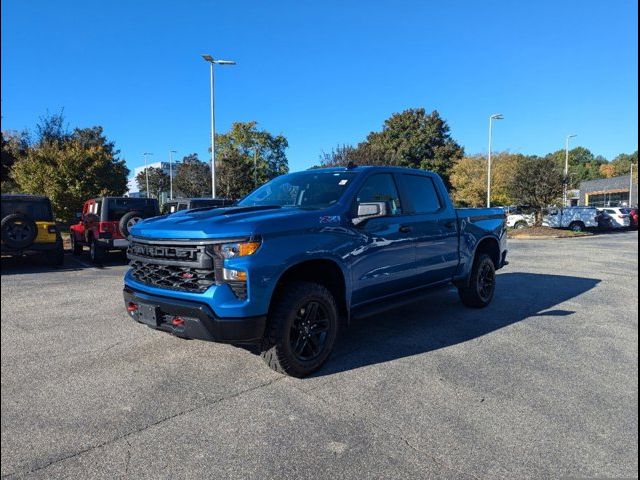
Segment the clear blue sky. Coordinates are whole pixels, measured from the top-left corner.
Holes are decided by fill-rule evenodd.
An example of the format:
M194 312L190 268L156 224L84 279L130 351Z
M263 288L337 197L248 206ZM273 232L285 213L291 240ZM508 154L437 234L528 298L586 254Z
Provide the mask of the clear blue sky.
M341 143L357 143L392 113L411 107L437 109L450 125L453 137L470 153L486 152L487 118L491 113L502 112L506 118L496 126L494 149L539 154L563 148L565 134L578 133L575 142L609 158L638 149L638 3L626 0L598 1L318 1L263 2L197 1L95 1L3 0L2 9L2 129L32 128L41 114L63 108L70 127L102 125L131 168L141 165L143 151L154 152L154 160L166 160L170 147L182 155L193 152L208 160L209 124L209 68L198 54L209 53L238 61L238 66L216 69L216 114L218 131L226 130L232 121L257 120L262 128L285 135L291 144L287 154L293 171L316 164L321 153Z

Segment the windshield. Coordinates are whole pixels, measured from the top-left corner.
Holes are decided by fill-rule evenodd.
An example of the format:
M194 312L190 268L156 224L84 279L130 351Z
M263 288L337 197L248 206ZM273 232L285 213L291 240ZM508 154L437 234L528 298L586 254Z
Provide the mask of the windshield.
M4 199L3 197L1 204L1 213L3 218L11 214L22 214L35 221L53 221L53 216L50 204L48 200L32 200Z
M326 208L338 202L350 182L356 175L352 172L327 172L310 170L308 171L289 174L278 177L254 191L237 204L241 206L255 206L270 205L286 207L296 207L312 209L321 209Z

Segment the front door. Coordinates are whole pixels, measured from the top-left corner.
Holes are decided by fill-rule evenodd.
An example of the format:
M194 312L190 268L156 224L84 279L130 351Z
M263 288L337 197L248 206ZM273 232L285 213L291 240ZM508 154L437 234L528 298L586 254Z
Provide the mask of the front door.
M386 202L388 210L388 216L369 220L355 228L362 240L360 247L350 253L353 284L352 305L364 304L410 288L415 272L415 259L412 233L405 227L406 216L400 201L398 190L393 175L388 173L379 173L372 175L365 181L356 198L356 204L370 202Z

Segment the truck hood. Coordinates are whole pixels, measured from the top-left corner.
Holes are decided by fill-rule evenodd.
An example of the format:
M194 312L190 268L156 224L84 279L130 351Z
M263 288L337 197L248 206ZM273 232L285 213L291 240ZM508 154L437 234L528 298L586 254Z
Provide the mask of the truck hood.
M214 239L244 237L265 233L279 226L278 230L282 230L289 226L297 228L305 225L314 218L317 226L319 216L323 214L316 210L312 211L276 206L249 206L247 207L208 208L181 211L170 215L151 218L138 223L130 229L131 236L162 239Z

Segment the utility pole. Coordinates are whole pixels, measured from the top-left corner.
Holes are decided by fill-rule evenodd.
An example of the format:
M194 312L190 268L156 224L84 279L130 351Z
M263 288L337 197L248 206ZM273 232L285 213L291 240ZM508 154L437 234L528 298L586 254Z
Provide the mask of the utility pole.
M143 153L145 164L145 168L146 188L146 197L148 198L150 197L149 184L149 180L147 162L147 157L148 155L152 155L154 154L149 152L145 152Z
M491 165L492 142L492 120L501 120L504 118L502 114L494 114L489 117L489 135L488 158L487 183L487 208L491 207L491 170L492 164Z
M170 200L173 200L173 171L172 167L173 159L173 153L177 153L178 152L174 150L170 150L169 154L170 174L169 173L170 179Z
M565 147L565 167L564 171L563 200L563 206L568 208L568 194L569 172L569 140L577 136L576 134L566 136Z

